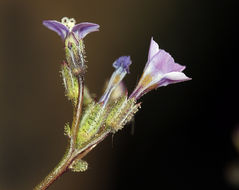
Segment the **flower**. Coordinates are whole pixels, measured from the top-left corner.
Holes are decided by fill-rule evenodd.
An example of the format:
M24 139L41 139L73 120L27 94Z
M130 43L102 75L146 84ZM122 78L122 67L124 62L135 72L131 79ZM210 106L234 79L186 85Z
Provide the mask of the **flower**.
M43 21L43 25L50 29L51 30L55 31L62 39L63 40L65 40L68 35L73 34L75 38L83 39L86 35L92 32L98 31L99 29L99 25L97 24L86 22L75 24L76 22L74 18L69 18L65 17L61 19L61 22L59 22L55 20L47 20Z
M103 103L105 106L108 101L110 96L113 91L120 83L123 79L128 72L129 74L129 66L130 66L132 62L131 61L130 56L121 56L113 63L113 67L116 69L114 73L112 75L109 82L107 87L103 95L100 99L99 102L103 102Z
M85 22L79 24L75 24L76 22L74 18L68 19L70 18L65 17L61 19L61 23L57 21L53 20L49 20L43 21L43 25L50 29L54 31L61 37L65 44L65 50L67 63L69 66L73 75L76 76L83 75L86 71L85 59L85 55L83 39L86 35L99 29L99 25L93 23Z
M166 86L170 84L191 80L192 79L188 77L182 72L186 67L178 64L174 62L174 60L170 54L163 50L159 48L158 44L151 37L151 41L148 56L148 60L145 67L142 75L137 86L130 96L130 98L135 98L136 100L138 99L146 93L152 90L162 86Z

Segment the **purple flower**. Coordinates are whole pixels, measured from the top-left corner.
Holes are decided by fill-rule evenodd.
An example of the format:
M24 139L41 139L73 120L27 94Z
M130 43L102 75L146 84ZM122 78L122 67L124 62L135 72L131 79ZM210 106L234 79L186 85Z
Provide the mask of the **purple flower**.
M162 86L166 86L169 84L181 82L189 80L191 80L191 78L189 78L182 72L186 67L178 64L174 62L174 60L170 54L163 50L159 48L158 44L151 37L151 41L148 56L148 60L145 67L142 75L138 84L133 92L130 96L130 98L133 98L138 99L146 93L152 90Z
M113 64L113 67L117 69L120 68L121 68L127 72L128 74L129 72L129 66L130 66L132 62L131 61L130 56L123 56L119 57Z
M67 36L71 33L75 34L74 36L80 39L82 39L88 34L99 30L99 25L97 24L86 22L75 24L75 19L72 18L70 19L66 17L62 18L61 22L60 22L53 20L49 20L43 21L43 25L50 29L51 30L55 31L62 39L63 40L65 40Z
M131 61L130 56L121 56L113 63L113 67L116 69L114 73L112 75L108 84L107 88L104 93L102 97L100 98L99 102L103 102L104 105L106 105L108 101L110 96L113 91L120 83L123 79L128 72L129 74L129 66L130 66L132 62Z

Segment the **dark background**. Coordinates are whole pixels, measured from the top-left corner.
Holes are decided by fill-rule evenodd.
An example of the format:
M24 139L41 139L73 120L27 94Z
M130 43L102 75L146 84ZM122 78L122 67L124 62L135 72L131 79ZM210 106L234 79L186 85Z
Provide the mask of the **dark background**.
M129 91L132 91L143 70L147 58L149 43L152 35L161 48L169 52L178 63L187 66L185 73L194 80L187 82L163 87L142 97L142 108L135 118L135 133L131 135L131 124L127 125L125 129L116 134L113 139L109 137L100 144L85 158L90 165L86 173L66 173L48 189L114 190L142 188L149 189L187 189L191 190L212 189L237 189L239 181L239 173L236 162L238 154L232 140L233 133L239 124L238 62L236 49L238 45L238 25L236 1L192 0L148 0L94 1L68 0L62 1L0 0L0 190L19 190L32 189L56 165L63 155L67 144L67 139L63 134L64 123L71 121L72 115L71 104L66 100L59 72L59 64L64 58L63 44L56 34L42 26L42 20L53 19L59 20L64 16L73 17L79 22L87 21L101 24L100 32L90 34L85 38L88 66L86 82L91 91L100 97L105 80L113 73L112 62L121 55L131 55L132 60L131 73L125 80Z

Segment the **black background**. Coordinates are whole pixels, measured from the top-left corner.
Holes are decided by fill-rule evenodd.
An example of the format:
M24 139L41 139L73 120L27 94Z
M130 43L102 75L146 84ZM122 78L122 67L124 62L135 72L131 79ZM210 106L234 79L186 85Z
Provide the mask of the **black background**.
M86 82L91 91L100 97L105 81L113 71L112 62L121 55L131 55L132 60L131 73L125 80L130 93L140 76L147 58L149 43L152 35L161 48L169 52L177 62L187 67L185 73L194 80L161 88L142 97L142 108L135 118L134 135L131 135L131 123L112 138L109 137L95 148L85 159L89 162L89 170L84 173L66 173L48 189L105 189L134 189L143 187L147 189L237 189L231 185L226 174L231 163L238 159L238 154L232 140L233 133L239 124L238 109L238 51L238 22L236 1L176 0L140 1L136 0L108 1L82 1L78 0L56 1L0 0L0 190L31 189L54 167L63 155L68 141L63 134L64 123L71 121L72 113L71 105L65 98L59 71L59 64L64 58L63 44L57 35L42 26L42 20L53 19L59 20L64 16L73 17L79 22L87 21L97 23L101 26L100 32L89 34L85 40L88 64Z

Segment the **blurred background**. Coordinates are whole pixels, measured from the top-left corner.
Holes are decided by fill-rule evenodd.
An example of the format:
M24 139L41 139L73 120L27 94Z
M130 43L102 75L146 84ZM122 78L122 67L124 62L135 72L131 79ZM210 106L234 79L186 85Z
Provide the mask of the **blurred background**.
M143 188L148 189L187 189L191 190L212 189L239 189L239 134L237 129L239 124L238 62L237 58L238 34L236 12L236 1L230 0L221 1L207 0L196 1L190 0L121 0L117 1L69 0L64 1L0 0L0 190L24 190L31 189L42 180L59 161L64 154L67 142L63 127L65 123L72 120L72 110L70 102L66 100L59 72L59 66L64 57L63 45L60 37L42 25L43 20L52 19L59 20L64 16L73 17L79 22L94 22L100 25L100 32L89 34L85 39L88 64L86 83L92 93L100 96L105 82L114 70L111 65L116 58L122 55L131 55L132 60L131 73L124 79L130 93L133 89L141 74L147 59L149 44L152 35L161 48L169 52L177 62L187 67L185 73L194 80L161 88L142 97L142 109L136 114L133 136L131 132L132 123L128 125L112 138L108 137L84 158L89 162L89 170L84 173L66 173L48 189L55 190L114 190Z

